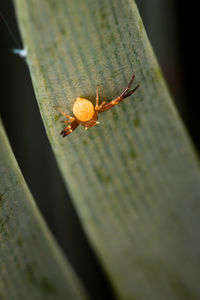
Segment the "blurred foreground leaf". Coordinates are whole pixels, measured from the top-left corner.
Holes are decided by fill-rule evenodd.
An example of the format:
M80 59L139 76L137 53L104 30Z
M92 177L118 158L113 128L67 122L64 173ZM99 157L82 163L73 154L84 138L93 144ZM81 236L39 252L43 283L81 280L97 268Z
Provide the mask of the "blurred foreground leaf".
M0 300L24 300L67 299L71 300L78 299L86 299L84 292L78 280L63 256L61 252L46 226L38 210L26 185L12 152L0 121Z
M172 102L134 2L130 0L84 0L55 0L15 0L16 10L24 44L28 49L27 61L31 74L37 99L49 139L64 178L91 243L116 293L120 299L200 299L199 271L200 249L199 237L200 215L200 174L197 160L188 136ZM136 76L136 84L140 82L140 87L135 94L116 107L100 115L100 125L86 131L81 126L64 140L60 135L62 118L53 108L54 104L70 113L76 96L81 96L94 101L96 84L102 84L101 101L104 94L107 99L112 99L119 95L130 79L133 72Z

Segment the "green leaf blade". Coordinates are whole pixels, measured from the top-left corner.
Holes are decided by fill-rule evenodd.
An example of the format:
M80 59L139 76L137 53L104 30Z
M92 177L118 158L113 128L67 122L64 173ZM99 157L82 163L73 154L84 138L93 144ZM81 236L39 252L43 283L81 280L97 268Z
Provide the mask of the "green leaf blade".
M43 220L24 181L23 177L16 162L1 123L0 124L0 139L1 143L0 160L0 256L0 299L4 300L13 299L19 300L32 299L74 299L85 299L87 298L83 289L77 278L61 252Z
M16 0L19 21L25 44L29 48L28 62L38 101L48 136L63 175L89 238L117 294L120 299L176 299L188 295L194 299L200 296L198 280L199 246L198 241L200 184L199 165L194 151L184 127L176 111L147 37L136 7L133 1L78 1L32 1ZM134 71L136 75L136 82L140 87L135 94L114 108L100 115L101 124L85 132L81 126L64 140L59 135L61 129L60 118L53 108L54 104L70 113L76 96L81 96L94 101L96 84L101 84L107 100L115 98L127 84Z

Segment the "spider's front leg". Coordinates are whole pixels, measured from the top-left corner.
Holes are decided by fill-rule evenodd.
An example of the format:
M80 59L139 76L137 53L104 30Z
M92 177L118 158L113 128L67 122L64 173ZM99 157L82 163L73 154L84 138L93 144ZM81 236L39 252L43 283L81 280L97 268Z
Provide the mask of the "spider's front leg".
M137 89L140 86L138 85L132 90L130 90L130 89L135 77L135 75L133 75L130 81L127 86L118 97L108 103L102 103L102 107L99 109L99 113L103 112L111 108L119 103L124 99L128 97L134 93Z

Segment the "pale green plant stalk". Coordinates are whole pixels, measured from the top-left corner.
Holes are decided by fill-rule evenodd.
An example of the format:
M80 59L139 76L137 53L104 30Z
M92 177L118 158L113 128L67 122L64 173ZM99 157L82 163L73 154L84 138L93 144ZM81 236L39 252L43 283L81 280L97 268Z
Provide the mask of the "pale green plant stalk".
M53 300L70 299L68 300L81 299L87 299L85 292L76 276L69 265L48 229L40 214L26 185L15 159L0 121L0 220L0 300L23 300L27 299L42 300L46 299Z
M184 127L176 111L147 37L135 4L133 0L95 0L62 0L58 1L46 0L15 0L15 6L24 44L28 49L27 60L39 106L47 133L56 158L88 237L119 299L196 299L200 298L199 276L199 263L200 243L198 242L200 185L200 175L196 156ZM62 117L54 109L54 104L70 114L76 96L81 96L94 101L96 85L101 84L108 100L115 98L127 84L134 71L136 78L136 84L140 82L140 87L134 95L100 116L100 125L86 131L81 126L64 140L60 135Z

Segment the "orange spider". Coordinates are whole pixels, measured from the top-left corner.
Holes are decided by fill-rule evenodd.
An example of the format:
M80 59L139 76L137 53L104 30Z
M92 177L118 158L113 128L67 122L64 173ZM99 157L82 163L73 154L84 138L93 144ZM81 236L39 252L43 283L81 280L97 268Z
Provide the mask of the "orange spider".
M116 105L124 99L128 97L134 93L139 86L138 84L133 90L129 90L132 84L135 77L135 75L133 75L128 85L122 92L118 97L108 103L107 104L105 100L99 105L98 85L96 91L96 102L95 107L92 103L92 102L86 99L78 97L75 102L73 106L73 111L74 117L71 116L64 112L60 109L56 107L53 107L59 112L68 119L68 120L61 122L64 123L70 123L70 125L66 126L61 132L60 134L64 137L71 133L73 131L81 124L85 126L85 130L98 124L99 124L98 119L98 114L103 112L107 110Z

